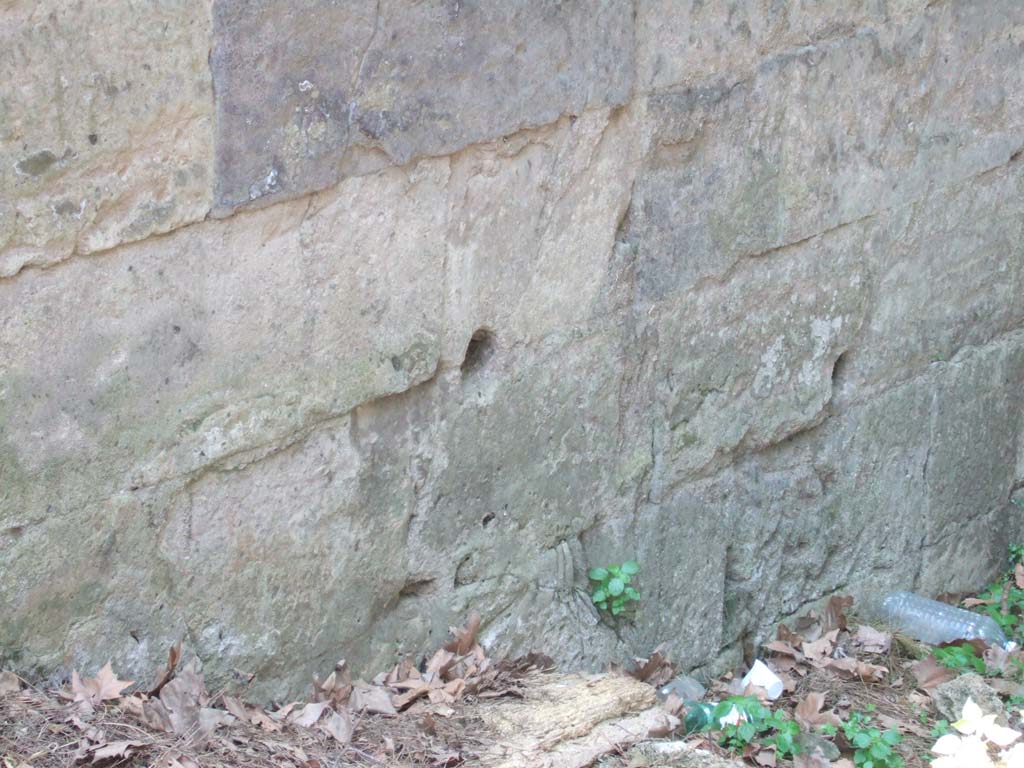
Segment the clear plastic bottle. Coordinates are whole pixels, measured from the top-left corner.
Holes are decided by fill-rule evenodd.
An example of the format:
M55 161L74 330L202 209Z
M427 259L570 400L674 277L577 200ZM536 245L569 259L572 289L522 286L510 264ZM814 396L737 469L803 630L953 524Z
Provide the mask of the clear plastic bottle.
M997 623L990 617L907 592L896 592L886 597L882 603L883 614L890 626L928 644L936 645L961 639L981 639L990 644L997 644L1003 647L1008 645L1005 635Z

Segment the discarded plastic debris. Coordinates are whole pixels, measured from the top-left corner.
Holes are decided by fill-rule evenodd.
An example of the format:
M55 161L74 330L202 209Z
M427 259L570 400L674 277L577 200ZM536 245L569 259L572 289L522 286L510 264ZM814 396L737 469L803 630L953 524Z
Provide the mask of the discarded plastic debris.
M746 714L734 705L711 702L691 702L685 702L686 714L684 721L684 733L692 733L711 728L720 728L726 725L737 725L747 720Z
M697 681L691 677L686 675L680 675L657 690L657 695L662 701L666 700L670 695L675 694L680 701L698 701L703 698L706 693L706 689Z
M774 701L782 695L784 688L782 680L766 665L759 659L754 662L749 672L744 677L741 682L744 689L749 685L753 685L766 691L768 699Z
M883 615L890 625L923 642L934 645L964 639L981 639L991 644L997 644L1011 651L1016 645L1009 643L999 625L990 617L907 592L896 592L885 598L882 604Z

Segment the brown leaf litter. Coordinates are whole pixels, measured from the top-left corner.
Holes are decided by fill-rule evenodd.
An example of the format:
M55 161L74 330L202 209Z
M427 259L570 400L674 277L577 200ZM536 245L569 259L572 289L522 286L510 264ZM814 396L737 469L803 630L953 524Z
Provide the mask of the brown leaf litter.
M195 661L183 665L181 647L175 647L149 687L132 690L132 683L118 679L109 663L92 678L73 673L69 688L56 691L35 689L10 672L0 673L0 754L4 768L44 768L69 765L109 766L303 768L386 766L512 768L643 768L670 764L682 768L710 768L745 763L762 768L850 768L851 749L840 731L829 739L847 756L830 763L817 748L790 761L779 756L774 745L752 743L738 755L718 746L716 733L683 734L679 727L686 705L673 694L659 705L655 691L676 677L676 670L662 645L627 671L615 668L603 675L555 674L550 657L535 653L513 660L491 660L477 641L481 619L473 613L463 627L451 628L452 638L417 666L407 659L369 681L353 679L343 659L323 681L315 677L309 699L263 708L225 691L209 692ZM801 726L803 737L827 740L818 730L823 726L837 727L855 711L868 711L880 727L898 729L905 738L899 749L910 768L922 768L934 738L920 716L935 712L930 693L957 674L937 663L926 645L847 618L853 599L834 595L819 615L813 611L778 629L777 638L763 645L766 662L783 681L784 694L772 703L763 689L743 685L742 667L707 685L711 700L737 695L756 696L773 709L785 711ZM977 651L993 670L1010 668L1024 658L978 642ZM1003 696L1021 695L1020 683L996 678Z
M453 638L419 668L406 660L372 681L352 680L343 660L323 682L315 678L310 699L266 710L225 692L209 692L195 662L180 666L181 647L174 647L151 687L128 692L133 683L118 679L109 663L93 678L73 673L70 689L44 690L26 685L11 673L0 674L0 757L5 768L46 768L71 765L122 766L149 765L161 768L196 768L210 765L255 768L317 768L379 765L439 768L453 766L503 767L545 765L561 768L585 768L599 756L673 729L679 722L657 704L653 687L620 673L592 676L554 674L551 659L536 653L505 662L491 660L476 641L481 619L474 614L464 627L452 628Z

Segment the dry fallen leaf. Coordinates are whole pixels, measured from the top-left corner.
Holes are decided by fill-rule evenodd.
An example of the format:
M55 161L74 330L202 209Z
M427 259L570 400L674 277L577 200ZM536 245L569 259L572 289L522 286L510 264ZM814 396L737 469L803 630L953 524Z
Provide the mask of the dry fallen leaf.
M313 693L313 701L317 702L328 701L337 709L341 709L347 702L352 690L352 683L346 660L342 659L337 662L333 671L323 683L319 682L318 678L314 676Z
M0 695L20 692L20 679L17 675L10 671L0 671Z
M796 647L802 644L806 638L790 629L787 625L780 623L777 628L777 640L786 643L791 646Z
M998 598L988 599L983 599L970 597L963 600L962 603L963 607L968 608L991 605L995 604L999 602Z
M350 744L352 738L353 728L349 714L347 710L342 710L338 712L334 712L320 723L320 729L332 736L335 740L344 745Z
M783 671L779 671L776 673L783 684L783 690L787 693L791 693L795 692L797 685L797 681L789 674Z
M455 663L456 656L454 652L442 648L438 649L427 664L424 674L425 680L431 680L435 678L444 678L446 674Z
M826 634L834 630L843 630L847 629L847 620L844 612L853 604L854 600L852 596L845 596L835 595L830 597L826 605L822 619L822 634Z
M123 759L129 757L133 750L137 750L147 745L143 742L137 741L117 741L92 747L88 750L92 757L92 763L95 764L117 759Z
M1014 580L1017 588L1024 589L1024 563L1017 563L1014 569Z
M834 648L835 642L838 636L839 629L834 629L824 634L818 639L811 642L804 642L802 645L802 651L804 655L810 662L815 663L820 662L825 659L829 658Z
M757 764L766 768L774 768L777 764L777 756L774 746L767 748L761 748L752 755L753 759Z
M877 630L867 625L859 625L857 633L853 636L853 641L860 649L866 653L886 654L889 650L891 645L891 634Z
M676 716L680 716L684 708L684 703L680 697L673 691L667 696L662 704L662 708L671 715Z
M804 658L803 654L789 643L780 640L776 640L765 644L764 648L776 654L791 657L797 660L801 660Z
M195 670L195 663L190 663L162 688L159 698L146 703L152 705L146 708L147 716L152 712L154 717L166 730L166 725L169 721L172 733L181 734L189 732L200 723L200 710L206 707L208 700L203 676Z
M821 712L825 699L825 694L818 692L812 692L805 695L803 699L798 703L794 711L794 718L808 729L818 725L827 724L839 726L841 721L832 710Z
M465 626L461 628L449 628L454 638L443 645L444 650L452 652L458 655L463 655L468 654L476 643L476 637L481 625L481 616L474 610L470 614Z
M72 674L72 690L75 702L83 704L87 709L104 701L116 700L120 697L123 690L133 684L133 681L124 681L118 680L112 669L111 663L109 661L100 671L95 678L81 678L75 669Z
M912 663L910 667L919 688L929 691L933 688L956 677L958 672L941 665L932 655L922 660Z
M886 667L859 661L851 657L846 658L829 660L827 666L860 679L865 682L880 682L884 680L889 671Z
M249 722L249 715L244 704L235 697L225 695L221 698L227 711L229 712L242 722Z
M806 615L798 617L794 622L794 629L801 637L801 641L812 642L818 639L822 634L822 626L820 618L815 611L809 611Z
M635 658L636 667L627 673L641 682L646 682L656 687L660 687L666 684L675 677L675 670L665 651L667 644L660 644L652 653L648 659Z
M158 695L163 687L173 678L178 663L181 655L181 644L173 645L169 650L167 664L158 674L148 693L152 697Z
M889 729L912 733L923 738L931 738L931 729L911 720L902 720L883 714L879 713L878 716L879 723Z
M308 703L298 712L288 718L297 725L305 727L311 727L321 718L325 711L329 710L329 703L325 702L320 702L316 703Z
M992 678L985 681L989 686L998 693L1011 697L1024 697L1024 684L1001 678Z

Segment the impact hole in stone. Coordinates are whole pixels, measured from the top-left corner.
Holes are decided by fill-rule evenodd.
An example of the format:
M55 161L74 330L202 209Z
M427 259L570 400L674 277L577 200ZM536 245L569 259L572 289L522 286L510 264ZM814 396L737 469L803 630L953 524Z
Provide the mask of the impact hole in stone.
M494 520L495 516L493 512L487 512L483 517L481 521L482 527L486 527Z
M464 376L472 374L484 368L495 352L495 336L490 330L482 328L473 333L467 346L464 358L460 368Z
M846 352L843 352L838 356L833 364L831 375L831 379L833 386L837 386L841 380L844 373L844 369L846 364Z
M421 596L432 591L434 586L434 578L413 578L406 582L400 590L399 595L400 598L405 598Z

